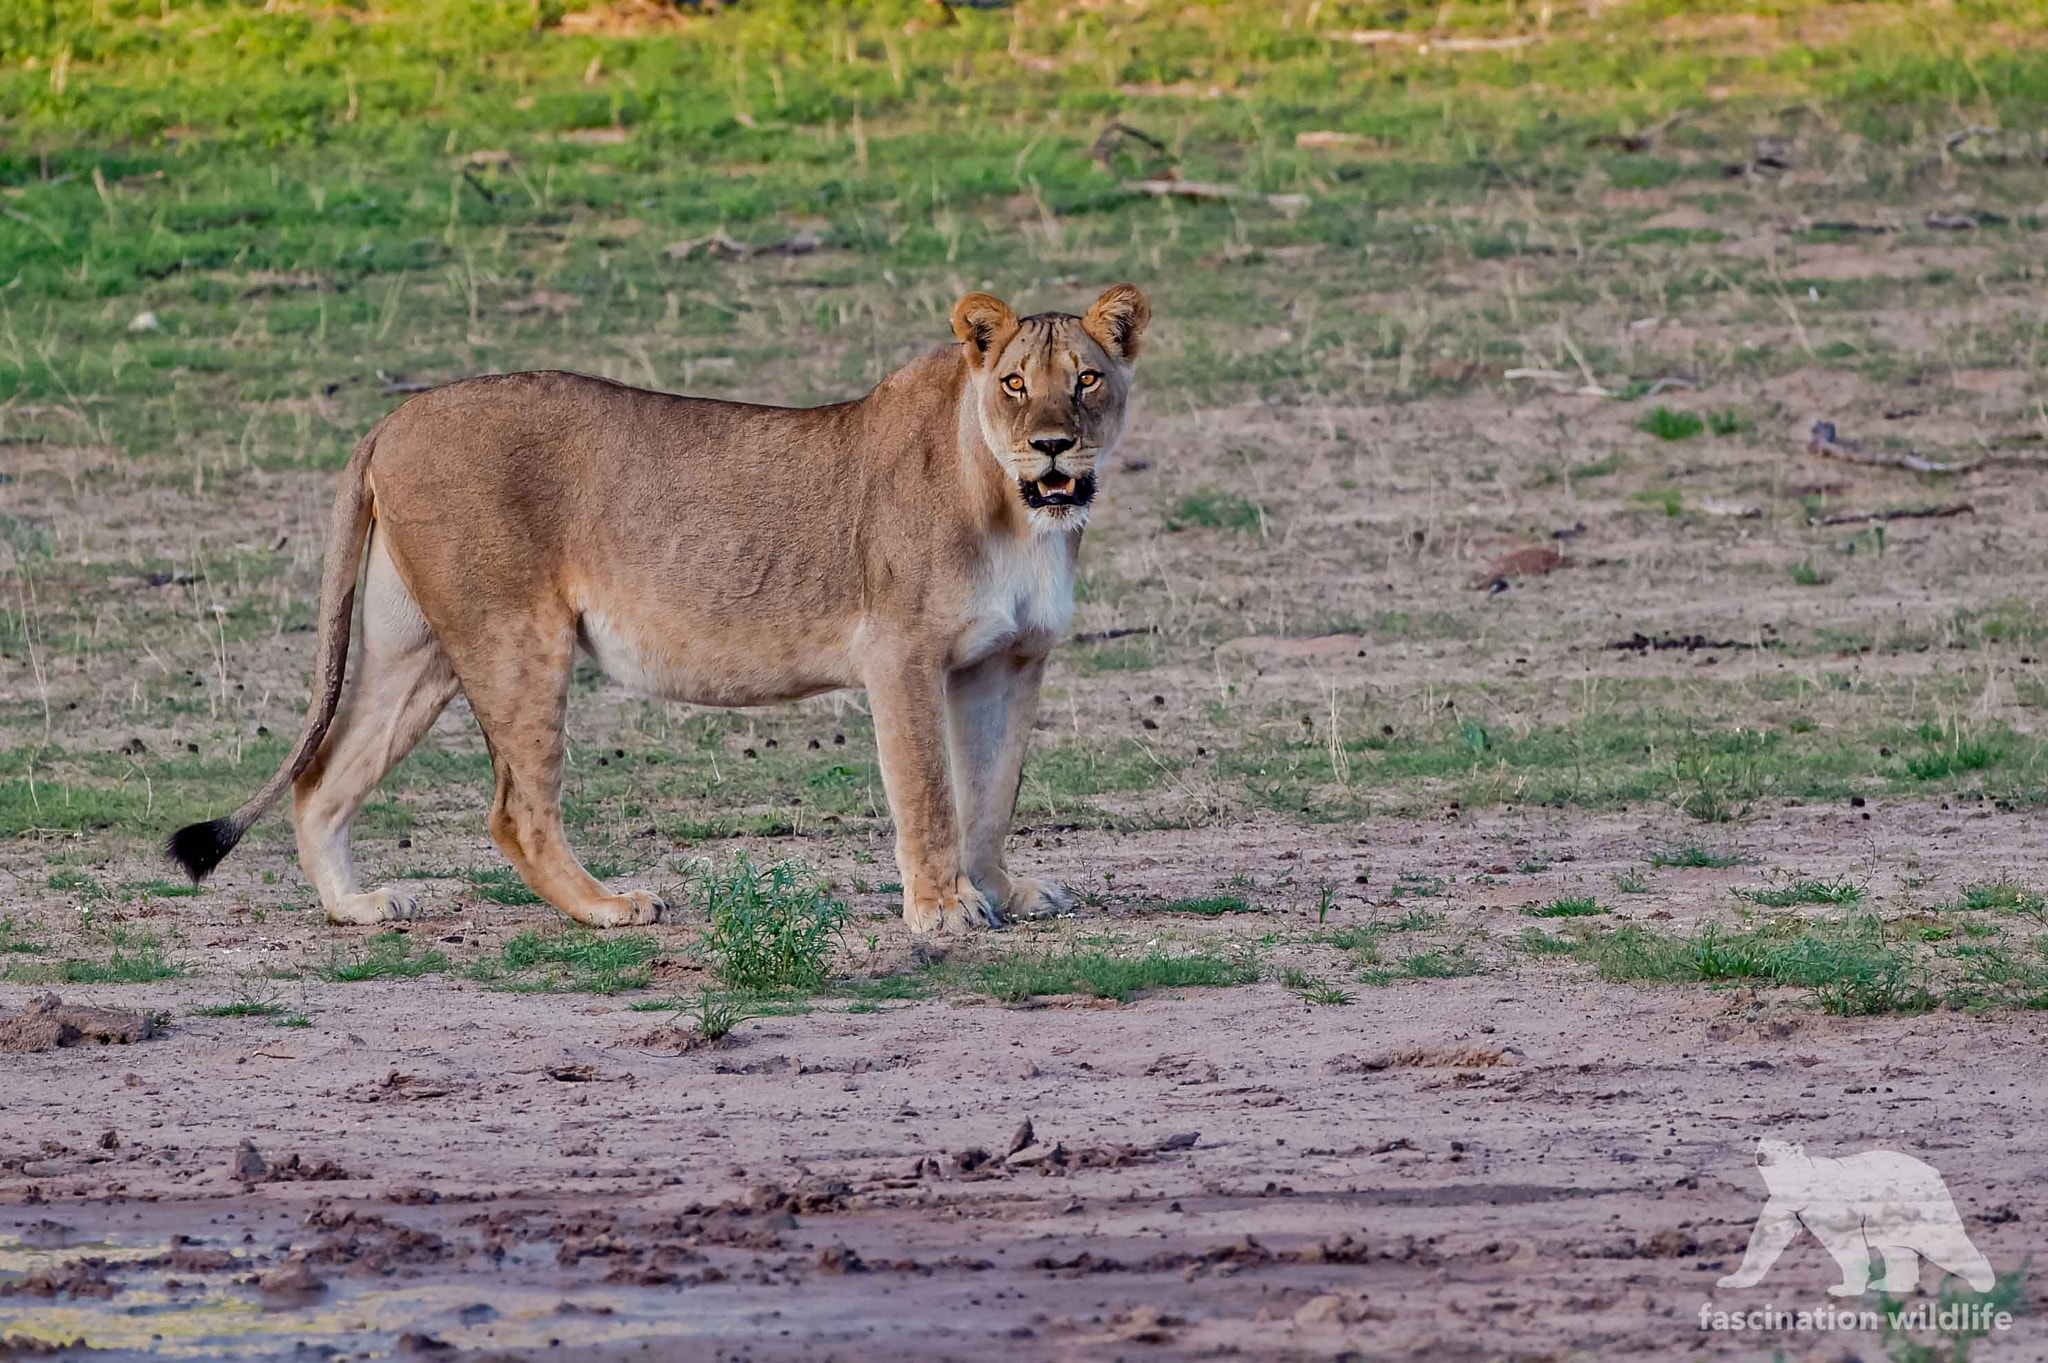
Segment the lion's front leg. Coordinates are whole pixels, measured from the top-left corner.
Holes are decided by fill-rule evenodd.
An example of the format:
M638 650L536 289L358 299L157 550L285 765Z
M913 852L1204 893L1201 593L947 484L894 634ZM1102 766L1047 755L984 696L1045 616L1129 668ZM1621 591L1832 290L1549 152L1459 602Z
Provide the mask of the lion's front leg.
M997 909L962 870L960 828L949 769L944 671L937 663L909 657L879 667L866 679L884 784L896 830L897 861L904 886L904 919L913 932L963 931L1000 922Z
M948 731L953 790L961 816L961 862L966 874L1006 916L1032 917L1072 907L1072 896L1059 885L1009 874L1004 863L1005 843L1014 817L1023 766L1046 664L1044 656L998 655L950 674L947 685Z

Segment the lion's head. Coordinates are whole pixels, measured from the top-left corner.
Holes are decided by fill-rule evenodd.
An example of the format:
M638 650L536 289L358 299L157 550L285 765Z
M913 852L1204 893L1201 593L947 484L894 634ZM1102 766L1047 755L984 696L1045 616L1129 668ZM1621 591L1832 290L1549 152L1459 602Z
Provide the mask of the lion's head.
M1141 291L1123 283L1105 291L1084 317L1049 312L1018 319L1004 302L984 293L967 294L955 306L951 320L969 368L982 433L1039 529L1064 529L1084 526L1097 486L1100 463L1114 451L1122 435L1134 363L1151 311Z

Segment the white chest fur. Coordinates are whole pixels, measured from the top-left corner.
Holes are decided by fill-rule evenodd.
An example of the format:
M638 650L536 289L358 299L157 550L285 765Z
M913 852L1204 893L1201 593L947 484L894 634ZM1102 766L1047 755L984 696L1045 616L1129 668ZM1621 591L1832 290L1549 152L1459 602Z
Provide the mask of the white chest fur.
M1049 649L1070 623L1074 612L1072 554L1067 533L1035 533L1020 539L996 538L988 546L954 659L956 667L974 663L1002 649L1021 646L1035 652Z

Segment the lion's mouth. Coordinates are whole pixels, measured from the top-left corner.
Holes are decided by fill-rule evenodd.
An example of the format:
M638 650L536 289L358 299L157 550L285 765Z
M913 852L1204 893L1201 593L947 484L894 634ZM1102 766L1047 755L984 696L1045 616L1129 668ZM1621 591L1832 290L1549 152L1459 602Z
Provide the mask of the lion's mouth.
M1091 473L1075 477L1053 470L1036 479L1018 479L1020 492L1027 506L1034 509L1061 507L1087 507L1095 494L1095 479Z

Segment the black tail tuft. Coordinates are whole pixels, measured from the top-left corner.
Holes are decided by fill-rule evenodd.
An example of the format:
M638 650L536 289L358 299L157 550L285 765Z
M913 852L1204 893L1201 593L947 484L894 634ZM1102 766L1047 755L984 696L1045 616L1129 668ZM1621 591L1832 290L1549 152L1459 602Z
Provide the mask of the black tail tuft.
M209 821L191 824L181 828L172 835L165 849L167 855L178 863L195 883L203 880L234 847L244 831L230 815Z

